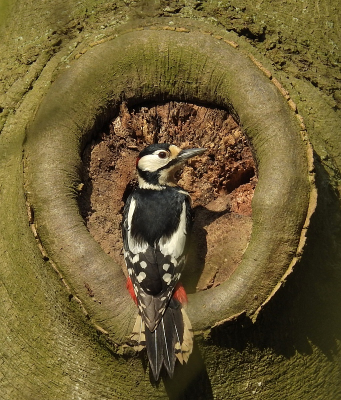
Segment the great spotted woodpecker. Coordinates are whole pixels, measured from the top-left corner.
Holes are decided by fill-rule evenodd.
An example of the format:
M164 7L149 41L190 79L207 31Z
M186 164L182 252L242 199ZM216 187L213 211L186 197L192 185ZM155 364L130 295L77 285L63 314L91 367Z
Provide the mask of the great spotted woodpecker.
M161 369L164 365L170 377L173 376L176 358L182 363L187 362L193 346L193 334L190 322L181 304L187 300L186 294L179 281L186 259L190 232L192 225L192 213L190 195L175 183L175 172L190 158L204 153L205 149L199 148L182 150L176 146L163 143L149 145L139 155L136 163L139 186L132 193L125 204L122 231L124 246L124 255L129 277L126 285L138 307L139 312L131 337L138 351L146 347L150 365L155 381L159 379Z

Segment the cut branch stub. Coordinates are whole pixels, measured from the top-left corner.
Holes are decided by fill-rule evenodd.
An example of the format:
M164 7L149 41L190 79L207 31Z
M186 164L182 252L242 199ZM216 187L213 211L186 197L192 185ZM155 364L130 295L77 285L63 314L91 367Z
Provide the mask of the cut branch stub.
M111 116L108 111L117 112L122 101L132 105L148 101L180 100L208 104L228 109L236 115L253 146L258 165L259 180L253 200L253 229L250 242L241 263L230 279L218 287L190 296L188 310L195 330L203 329L244 311L250 315L263 304L286 273L296 255L302 239L302 230L307 217L312 186L309 176L309 145L302 138L298 121L286 100L263 72L241 51L211 36L195 32L184 33L165 30L145 30L127 33L91 49L71 65L52 86L43 101L28 131L26 149L27 166L26 173L29 201L34 209L36 227L44 248L87 311L95 324L108 332L117 343L122 343L130 328L136 310L125 289L125 278L120 268L105 254L86 229L77 205L77 188L80 182L79 169L83 147L101 124Z

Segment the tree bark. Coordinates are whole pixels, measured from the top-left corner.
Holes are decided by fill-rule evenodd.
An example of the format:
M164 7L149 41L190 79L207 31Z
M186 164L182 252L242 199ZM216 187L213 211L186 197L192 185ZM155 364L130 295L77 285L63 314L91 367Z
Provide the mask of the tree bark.
M337 2L320 1L312 5L293 2L279 6L270 1L256 5L245 1L245 6L222 2L94 2L56 1L50 4L37 4L26 0L9 4L1 2L2 17L0 121L0 205L1 317L0 386L3 399L88 399L163 398L224 399L341 398L340 369L341 316L340 221L340 95L338 62L340 37L337 21L340 8ZM159 384L152 384L144 360L135 355L125 343L135 311L126 298L123 273L113 270L99 248L91 248L89 261L81 247L87 234L75 216L76 208L72 198L78 183L79 153L86 139L105 116L106 105L119 103L123 92L126 100L161 97L165 92L170 97L195 98L235 109L254 145L261 172L259 194L254 203L254 231L247 255L234 278L213 292L193 297L188 308L197 332L195 349L188 365L177 369L173 380L162 379ZM145 50L142 68L148 65L152 73L142 69L146 82L143 88L134 82L126 58L138 53L138 40L155 43L157 38L171 52L176 41L185 49L180 58L173 52L171 57L179 67L174 76L165 76L161 65L157 76ZM217 56L223 47L225 56L206 61L216 63L218 73L208 78L207 88L218 88L203 93L193 90L193 80L200 64L200 46L203 51ZM244 107L248 99L236 96L238 79L245 73L239 84L259 79L259 93L250 93L250 110ZM112 71L117 80L119 68L125 72L114 93L107 94L105 76L111 60L118 60ZM82 293L84 268L102 295L101 304ZM274 108L275 119L267 109L258 127L255 114L263 95ZM313 145L318 198L316 206L310 155L306 131ZM264 219L267 207L280 210L280 197L288 208L274 221ZM230 57L231 63L240 61L245 69L231 79L224 57ZM148 74L164 84L162 92L154 94ZM89 92L80 99L78 90L87 78ZM271 188L268 169L276 172L279 182ZM88 68L94 65L98 75L92 83ZM272 161L280 160L288 168L284 171ZM113 297L109 294L108 277L113 281ZM101 274L94 267L98 261L106 272ZM228 103L219 102L227 92L230 96ZM63 221L57 203L66 211ZM225 88L220 71L227 75ZM69 120L75 125L70 134ZM176 87L177 77L183 94ZM89 115L92 105L97 111ZM270 147L275 139L279 145Z

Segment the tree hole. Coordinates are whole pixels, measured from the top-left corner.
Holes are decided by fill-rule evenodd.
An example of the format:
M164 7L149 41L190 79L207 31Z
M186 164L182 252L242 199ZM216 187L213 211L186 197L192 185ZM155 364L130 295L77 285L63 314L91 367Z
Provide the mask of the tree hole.
M195 219L188 262L182 276L182 281L189 293L219 285L229 277L239 264L249 241L252 228L251 214L252 214L251 202L257 181L256 167L248 141L238 124L226 110L178 102L169 102L164 104L141 106L130 109L123 103L117 117L110 121L92 142L88 144L83 153L83 167L82 176L84 185L79 198L80 211L91 234L104 250L108 254L125 270L120 227L124 202L137 184L135 172L136 157L145 146L157 142L171 143L183 148L200 147L208 148L204 155L191 160L183 169L179 177L178 184L191 194L195 215Z

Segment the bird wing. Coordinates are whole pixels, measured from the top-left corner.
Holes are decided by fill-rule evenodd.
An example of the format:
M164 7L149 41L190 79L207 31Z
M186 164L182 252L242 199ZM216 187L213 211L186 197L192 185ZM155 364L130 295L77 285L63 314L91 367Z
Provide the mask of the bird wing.
M138 301L139 310L146 324L151 331L155 329L160 321L171 298L174 289L180 278L182 270L185 264L188 239L188 235L192 218L188 196L183 196L182 200L180 216L176 229L170 235L162 236L152 247L141 235L137 236L132 235L132 231L133 217L137 207L136 200L133 194L127 201L124 212L124 220L122 229L124 245L124 254L129 276L132 280L134 291Z

